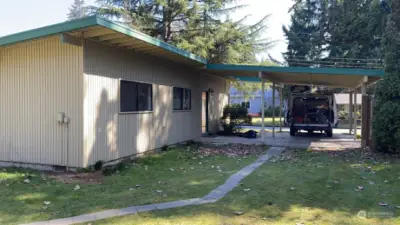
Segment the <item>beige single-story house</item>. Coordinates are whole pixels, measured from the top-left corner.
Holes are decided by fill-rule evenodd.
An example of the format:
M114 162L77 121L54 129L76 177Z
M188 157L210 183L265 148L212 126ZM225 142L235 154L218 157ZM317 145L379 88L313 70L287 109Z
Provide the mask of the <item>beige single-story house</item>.
M92 16L23 32L0 38L0 166L15 165L48 168L56 166L77 168L86 167L100 160L108 162L135 155L164 146L198 138L204 133L215 133L220 129L219 121L223 108L228 103L229 79L261 83L263 94L266 80L276 84L309 85L311 80L314 85L349 88L356 93L360 90L365 95L366 86L384 77L384 71L369 69L280 67L252 65L236 65L208 64L205 59L146 35L128 27L96 16ZM265 100L262 96L261 101L263 106Z
M221 112L228 100L229 85L226 78L207 73L204 69L206 60L122 25L95 16L53 25L0 38L0 165L27 165L62 166L76 168L85 167L101 160L107 162L130 156L160 147L198 138L205 132L218 132Z

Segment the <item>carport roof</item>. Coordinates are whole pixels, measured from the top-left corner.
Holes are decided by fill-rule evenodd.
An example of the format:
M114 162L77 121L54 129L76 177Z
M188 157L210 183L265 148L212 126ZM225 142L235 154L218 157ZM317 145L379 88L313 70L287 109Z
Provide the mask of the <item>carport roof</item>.
M243 81L262 82L259 73L262 72L264 79L274 82L284 84L312 85L333 87L354 88L359 86L366 76L368 83L372 83L380 79L384 76L384 70L368 69L331 68L320 68L298 67L279 67L267 66L245 65L212 64L211 64L206 65L208 71L220 76L226 77Z

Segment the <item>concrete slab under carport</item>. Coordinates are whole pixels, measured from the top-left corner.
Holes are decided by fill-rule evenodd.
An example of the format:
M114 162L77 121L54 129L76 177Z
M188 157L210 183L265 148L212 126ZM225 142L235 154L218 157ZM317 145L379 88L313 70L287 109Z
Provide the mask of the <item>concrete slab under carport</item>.
M362 148L371 146L371 139L372 103L366 91L367 86L381 79L385 74L383 70L367 68L335 68L331 67L327 68L295 67L278 67L268 66L246 65L207 64L206 70L217 75L241 81L258 82L262 82L262 91L264 94L265 82L269 81L273 83L272 87L274 90L277 84L300 85L308 85L341 88L348 88L351 94L356 94L360 91L363 95L362 106L363 117L362 122L362 137L361 144ZM352 108L352 101L350 101L350 121L352 121L352 114L356 115L356 108ZM354 123L354 140L357 140L357 119L350 123ZM262 131L264 128L264 100L262 97ZM273 100L273 119L275 116L275 105ZM272 137L275 138L275 128L273 128ZM352 134L352 127L349 127L349 134ZM265 136L263 131L261 139L265 140ZM281 97L282 95L282 88L280 87Z
M357 149L361 148L361 144L360 140L354 140L353 135L345 134L346 129L334 129L334 134L332 138L329 138L324 135L319 133L315 133L310 135L307 133L300 133L294 137L289 135L288 128L284 128L282 132L277 132L274 138L271 132L271 128L267 128L265 134L263 142L260 133L257 139L250 139L241 137L229 136L202 137L197 140L203 143L209 143L218 145L231 144L259 145L264 144L268 146L275 147L283 147L299 149L306 149L319 150L334 151L350 149ZM253 127L253 129L258 130L262 129L259 127ZM251 129L250 127L248 128L245 129Z

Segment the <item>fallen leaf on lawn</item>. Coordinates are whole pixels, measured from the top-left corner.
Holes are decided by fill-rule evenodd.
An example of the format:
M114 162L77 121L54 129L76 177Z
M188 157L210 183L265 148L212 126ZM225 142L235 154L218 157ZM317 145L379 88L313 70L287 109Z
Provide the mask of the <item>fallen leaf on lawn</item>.
M331 188L333 186L329 185L326 185L327 188Z
M295 188L294 187L290 187L290 190L295 190Z
M134 186L138 187L137 188L142 186L139 184L138 184Z
M400 206L395 206L395 208L400 209Z
M388 206L388 204L384 202L379 202L379 205L383 207Z
M193 168L195 167L190 167L191 170L195 169Z
M30 183L32 181L30 179L26 179L25 178L24 183Z
M81 189L79 185L77 185L74 187L74 191L80 190Z
M42 202L46 205L48 205L52 203L49 201L46 201Z
M212 165L211 168L214 168L214 165Z
M362 186L357 186L357 189L360 190L364 190L364 187Z
M49 208L46 206L41 207L44 209L45 209Z
M133 191L135 189L133 188L129 188L130 191Z
M148 170L148 166L146 164L145 166L145 170L147 171Z
M168 169L171 171L174 171L174 169L172 168Z
M160 190L156 190L157 193L162 193L164 191Z
M245 213L241 211L237 211L236 210L235 215L241 215Z
M250 188L246 189L243 189L244 192L247 192L251 190Z
M334 183L336 184L340 183L339 182L335 180Z
M202 162L199 162L199 165L202 165Z
M369 181L367 182L371 185L374 185L376 183L373 181Z
M384 183L388 183L390 181L386 180L385 179Z

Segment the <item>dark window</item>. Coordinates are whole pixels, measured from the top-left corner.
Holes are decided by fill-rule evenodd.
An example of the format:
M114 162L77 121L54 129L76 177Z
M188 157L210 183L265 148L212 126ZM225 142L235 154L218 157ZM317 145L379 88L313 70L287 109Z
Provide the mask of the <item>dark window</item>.
M123 112L152 111L152 85L150 84L127 81L121 80L120 85L120 111Z
M173 109L176 110L190 110L191 108L191 90L182 88L174 87L173 90Z

